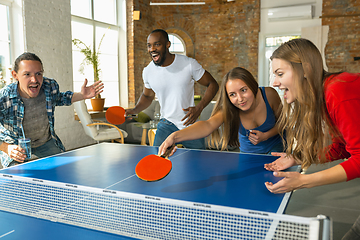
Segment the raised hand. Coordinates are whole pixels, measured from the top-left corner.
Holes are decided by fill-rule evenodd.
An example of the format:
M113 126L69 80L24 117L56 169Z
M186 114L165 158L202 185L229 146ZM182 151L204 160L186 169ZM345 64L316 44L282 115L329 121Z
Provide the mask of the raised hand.
M103 92L104 84L101 82L103 81L97 81L92 84L93 85L87 86L88 81L89 80L85 79L84 83L81 88L81 93L83 97L83 99L89 99L94 97L99 94Z

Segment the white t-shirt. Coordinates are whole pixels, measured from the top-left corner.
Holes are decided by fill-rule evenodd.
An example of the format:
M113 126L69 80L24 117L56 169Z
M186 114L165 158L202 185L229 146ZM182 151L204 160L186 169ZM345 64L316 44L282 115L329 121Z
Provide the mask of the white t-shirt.
M180 129L186 128L181 120L187 113L182 110L184 109L195 106L194 101L194 83L202 77L205 71L199 63L194 59L181 55L174 54L176 55L172 64L166 67L157 66L151 61L148 66L143 69L143 78L145 87L153 90L159 99L161 118L164 118L171 122Z

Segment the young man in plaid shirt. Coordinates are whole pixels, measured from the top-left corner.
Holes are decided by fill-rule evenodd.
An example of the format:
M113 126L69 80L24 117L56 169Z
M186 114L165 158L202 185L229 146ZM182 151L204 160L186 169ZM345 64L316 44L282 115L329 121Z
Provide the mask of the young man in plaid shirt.
M54 79L43 77L43 66L39 57L32 53L25 52L16 59L12 73L13 76L17 81L7 86L0 91L0 154L1 164L5 167L23 163L26 157L25 150L18 146L18 139L25 137L31 139L31 149L33 154L40 158L66 151L64 147L54 130L54 116L55 106L67 106L77 101L94 97L97 94L102 92L103 84L99 81L88 87L86 78L80 93L74 93L70 91L64 92L59 92L59 86Z

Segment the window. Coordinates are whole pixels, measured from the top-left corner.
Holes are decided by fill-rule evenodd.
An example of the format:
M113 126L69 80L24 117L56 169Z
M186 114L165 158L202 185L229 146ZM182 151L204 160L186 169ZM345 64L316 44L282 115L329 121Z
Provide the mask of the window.
M119 85L120 80L119 73L119 28L119 15L117 10L120 0L71 0L72 28L72 39L78 39L85 43L88 47L99 50L99 57L100 67L99 79L103 81L105 86L102 97L106 98L105 103L105 107L115 106L119 105ZM85 78L89 79L89 84L92 84L94 78L92 65L81 65L85 57L80 51L80 49L73 45L73 69L74 91L80 91ZM100 40L103 39L99 48ZM92 106L88 102L87 106Z
M278 47L283 43L296 38L300 38L300 36L296 35L294 36L285 36L271 37L267 37L266 40L266 47Z
M289 35L285 36L267 37L266 36L265 43L265 56L266 66L269 71L269 76L267 84L269 84L271 87L272 86L274 79L274 75L272 71L270 58L273 52L283 43L296 38L300 38L300 35ZM283 92L281 91L277 88L275 88L278 92L282 100Z
M169 34L169 40L171 43L171 45L169 49L170 52L173 53L179 54L186 55L185 44L184 44L182 39L179 37L173 34Z
M11 73L9 69L10 67L11 69L10 48L10 43L9 14L9 7L5 5L1 4L0 5L0 88L4 87L5 85L10 83L11 79Z

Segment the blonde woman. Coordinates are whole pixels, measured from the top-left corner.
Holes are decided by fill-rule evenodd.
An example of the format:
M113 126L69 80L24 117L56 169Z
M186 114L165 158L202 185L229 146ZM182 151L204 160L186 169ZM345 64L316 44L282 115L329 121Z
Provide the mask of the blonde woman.
M266 169L274 171L274 175L284 178L275 184L269 182L265 184L269 191L276 193L288 192L296 189L307 188L346 181L360 177L360 116L359 112L360 106L360 74L342 73L329 73L324 70L321 54L313 43L305 39L295 39L281 45L272 55L272 68L275 75L275 80L273 85L284 91L284 108L279 120L279 129L285 131L288 146L286 152L274 162L264 165ZM304 169L314 163L320 163L345 158L349 159L340 164L325 170L311 174L302 174L295 172L279 172L295 164L301 164ZM350 231L343 239L360 239L360 217Z
M272 87L265 87L259 88L258 84L250 72L245 69L240 67L236 67L226 74L222 83L218 99L211 116L207 121L200 121L185 129L173 133L163 142L159 149L160 154L168 147L175 143L180 143L184 141L202 138L212 134L212 145L223 150L230 146L240 146L240 152L267 154L283 150L283 144L276 125L277 120L280 114L282 105L278 94ZM222 128L221 135L218 129Z

